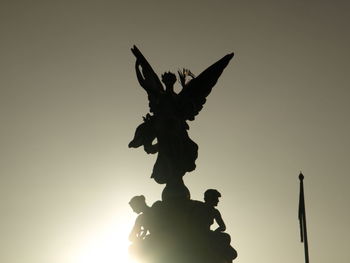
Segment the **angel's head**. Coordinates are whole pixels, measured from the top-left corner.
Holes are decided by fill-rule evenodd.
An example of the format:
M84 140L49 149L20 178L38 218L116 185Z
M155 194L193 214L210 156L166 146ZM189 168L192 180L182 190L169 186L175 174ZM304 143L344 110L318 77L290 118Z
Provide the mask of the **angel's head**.
M162 81L165 85L166 86L166 90L171 91L173 91L173 87L175 82L176 82L177 79L175 74L174 74L169 71L170 72L166 72L160 77L162 77Z

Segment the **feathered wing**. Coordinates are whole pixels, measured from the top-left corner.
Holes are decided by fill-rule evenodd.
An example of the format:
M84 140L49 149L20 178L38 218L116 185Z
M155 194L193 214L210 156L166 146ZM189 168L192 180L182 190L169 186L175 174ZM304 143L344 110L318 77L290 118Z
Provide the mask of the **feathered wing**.
M182 106L184 117L187 120L194 120L195 116L199 113L206 101L206 98L210 93L212 89L216 84L218 79L227 65L234 55L233 53L232 53L225 56L202 72L202 73L188 82L187 84L183 85L183 88L179 94L179 96Z
M156 102L160 93L164 92L164 88L157 75L154 71L151 66L137 47L134 45L131 49L132 53L135 55L136 59L135 68L137 77L140 84L146 91L148 95L150 111L154 113L154 107L156 107ZM141 66L141 71L139 70Z

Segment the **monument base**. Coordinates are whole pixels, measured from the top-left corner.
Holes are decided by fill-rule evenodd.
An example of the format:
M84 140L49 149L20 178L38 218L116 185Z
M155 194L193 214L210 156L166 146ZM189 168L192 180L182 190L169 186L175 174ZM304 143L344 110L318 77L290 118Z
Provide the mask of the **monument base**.
M130 254L141 263L145 262L150 263L230 263L237 257L237 252L230 244L231 238L227 233L216 231L211 231L208 227L208 222L211 218L212 208L208 206L203 202L192 200L182 200L170 199L172 200L160 201L155 202L145 216L144 221L147 222L150 234L145 235L144 238L137 239L130 247Z

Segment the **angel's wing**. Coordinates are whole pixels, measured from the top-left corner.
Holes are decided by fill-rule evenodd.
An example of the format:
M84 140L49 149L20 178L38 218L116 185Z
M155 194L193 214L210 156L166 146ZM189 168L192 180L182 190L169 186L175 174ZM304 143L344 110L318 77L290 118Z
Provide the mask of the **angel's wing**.
M183 109L184 118L188 120L194 120L195 116L199 113L206 101L206 98L210 93L215 84L225 68L234 55L233 53L232 53L225 56L202 72L201 74L191 80L187 84L183 84L183 88L179 94Z
M131 49L132 53L135 55L136 59L135 68L137 77L140 84L146 91L148 95L150 110L152 112L154 112L154 108L159 94L164 92L164 90L163 86L158 77L148 62L138 48L134 45ZM140 68L141 66L141 70L140 72Z

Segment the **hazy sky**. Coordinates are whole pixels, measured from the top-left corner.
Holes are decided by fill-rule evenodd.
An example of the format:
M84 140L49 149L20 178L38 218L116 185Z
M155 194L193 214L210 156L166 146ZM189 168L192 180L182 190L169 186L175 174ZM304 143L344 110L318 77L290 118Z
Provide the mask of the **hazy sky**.
M1 49L0 110L1 125L0 154L0 210L0 261L6 263L100 263L123 262L118 257L127 250L127 234L136 216L128 206L129 199L136 194L144 194L150 204L159 199L163 187L149 178L156 157L127 147L136 127L148 111L147 96L137 82L134 70L134 58L129 48L136 43L158 74L187 66L195 75L229 52L235 52L235 56L210 95L204 108L194 122L190 122L189 136L200 145L197 169L184 177L194 199L200 199L207 188L217 188L222 194L219 207L238 253L237 263L304 262L303 246L299 241L299 227L297 219L299 171L304 173L310 256L310 262L349 263L350 223L350 159L349 22L350 4L346 1L277 0L272 1L38 1L2 1L0 8ZM117 250L118 242L124 242L122 251Z

